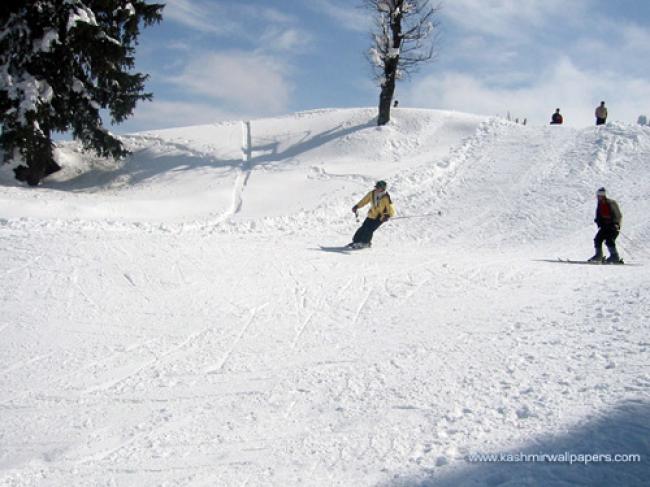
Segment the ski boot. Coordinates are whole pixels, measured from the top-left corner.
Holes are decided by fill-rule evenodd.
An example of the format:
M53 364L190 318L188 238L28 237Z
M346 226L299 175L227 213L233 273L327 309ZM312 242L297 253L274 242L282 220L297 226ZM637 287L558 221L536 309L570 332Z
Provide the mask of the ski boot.
M590 258L589 258L587 262L597 263L601 263L605 260L603 255L602 248L596 248L596 252L595 255Z
M609 264L619 264L623 263L623 262L619 255L615 246L607 246L608 250L610 254L610 255L605 262Z
M363 242L355 242L357 243L353 243L351 248L356 249L362 249L370 247L371 246L367 243Z

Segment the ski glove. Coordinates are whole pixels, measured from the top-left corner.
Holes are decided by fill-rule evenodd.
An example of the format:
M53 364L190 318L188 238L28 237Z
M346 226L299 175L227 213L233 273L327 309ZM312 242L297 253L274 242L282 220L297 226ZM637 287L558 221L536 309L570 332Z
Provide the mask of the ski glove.
M358 210L358 208L356 205L352 207L352 212L356 214Z

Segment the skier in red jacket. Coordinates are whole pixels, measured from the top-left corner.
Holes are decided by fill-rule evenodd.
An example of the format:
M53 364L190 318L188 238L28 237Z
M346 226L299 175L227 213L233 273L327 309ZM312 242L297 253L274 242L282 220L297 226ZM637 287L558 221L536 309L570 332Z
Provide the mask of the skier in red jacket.
M605 261L602 250L602 244L604 241L611 256L605 262L610 263L622 263L615 245L615 241L619 234L622 221L622 214L616 201L606 197L606 189L602 187L596 192L598 201L596 211L595 223L597 224L599 229L594 239L595 251L595 255L588 260L592 262L601 262Z

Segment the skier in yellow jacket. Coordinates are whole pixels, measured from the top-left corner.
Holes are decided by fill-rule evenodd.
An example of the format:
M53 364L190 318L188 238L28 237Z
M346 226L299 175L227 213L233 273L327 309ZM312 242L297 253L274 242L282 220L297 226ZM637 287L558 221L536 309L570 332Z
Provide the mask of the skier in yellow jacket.
M383 223L391 217L395 216L395 210L390 197L386 189L387 185L385 181L378 181L374 189L365 195L357 204L353 206L352 211L357 214L358 209L370 203L371 207L366 218L361 226L354 235L352 243L348 244L348 247L355 248L359 248L370 247L374 231Z

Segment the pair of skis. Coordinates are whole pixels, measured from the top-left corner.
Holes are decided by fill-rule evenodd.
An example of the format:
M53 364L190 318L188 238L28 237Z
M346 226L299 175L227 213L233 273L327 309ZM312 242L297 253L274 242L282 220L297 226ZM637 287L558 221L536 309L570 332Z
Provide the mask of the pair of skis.
M558 257L556 260L544 259L544 262L569 264L580 265L593 265L597 266L601 265L606 266L620 266L624 265L629 266L639 266L643 264L635 263L625 263L622 259L618 262L597 261L581 260L574 260L566 258L562 258ZM327 252L333 252L347 254L370 248L372 247L357 247L357 248L349 246L326 246L320 245L320 250Z
M624 262L622 259L618 262L607 262L606 260L600 261L578 260L574 260L566 258L559 258L559 257L555 260L546 259L541 261L555 263L574 264L579 265L612 266L641 266L644 264L633 262L635 263Z
M573 260L565 258L559 258L558 256L557 262L565 263L570 264L574 264L597 265L623 265L625 264L622 259L617 262L609 262L606 260Z

